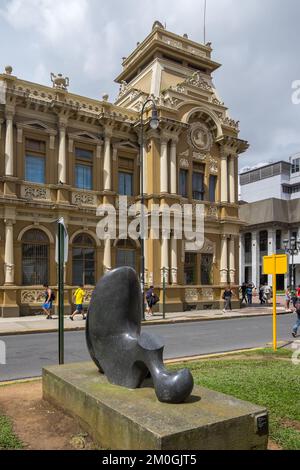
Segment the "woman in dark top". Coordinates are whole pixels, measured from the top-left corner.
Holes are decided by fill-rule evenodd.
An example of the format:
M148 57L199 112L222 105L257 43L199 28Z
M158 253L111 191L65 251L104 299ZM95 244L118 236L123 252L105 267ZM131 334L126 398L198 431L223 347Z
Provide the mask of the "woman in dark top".
M223 311L224 313L229 310L231 311L232 309L232 302L231 304L233 293L229 285L225 290L223 296L223 298L225 302L225 306Z

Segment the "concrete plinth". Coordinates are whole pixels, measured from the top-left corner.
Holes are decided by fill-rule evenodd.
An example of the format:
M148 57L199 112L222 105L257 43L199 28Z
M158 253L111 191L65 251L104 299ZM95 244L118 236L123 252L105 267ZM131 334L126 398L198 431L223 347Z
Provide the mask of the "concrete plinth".
M267 411L259 407L216 392L196 386L188 403L177 405L163 404L157 401L153 387L146 387L135 390L130 390L109 384L104 376L99 374L94 364L90 362L70 365L50 367L43 370L43 397L80 420L82 425L102 448L116 450L237 450L266 449L268 440Z

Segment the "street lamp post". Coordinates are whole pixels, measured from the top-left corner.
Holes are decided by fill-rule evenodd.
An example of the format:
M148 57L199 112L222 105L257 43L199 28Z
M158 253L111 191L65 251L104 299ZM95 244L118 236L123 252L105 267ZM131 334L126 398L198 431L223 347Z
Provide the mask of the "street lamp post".
M152 103L152 115L150 121L150 125L151 129L156 130L159 126L159 121L157 108L153 98L148 98L143 105L140 115L140 172L141 204L141 221L140 225L141 241L141 280L142 302L142 319L145 320L145 254L145 246L144 231L145 225L144 216L145 218L144 205L145 200L144 193L144 122L143 117L147 104Z
M292 267L290 277L290 282L293 292L295 289L295 284L294 267L295 269L294 262L294 256L298 256L300 249L300 239L295 240L297 239L295 237L291 237L290 242L287 238L283 241L283 245L286 253L290 255L292 260Z

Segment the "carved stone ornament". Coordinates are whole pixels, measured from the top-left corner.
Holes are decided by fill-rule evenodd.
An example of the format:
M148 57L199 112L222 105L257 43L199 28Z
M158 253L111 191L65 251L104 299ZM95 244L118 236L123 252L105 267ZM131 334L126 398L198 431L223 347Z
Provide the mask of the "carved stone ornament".
M194 123L190 125L190 130L188 136L189 144L194 148L203 152L208 152L211 148L213 143L213 139L211 133L207 127L204 123Z
M212 173L217 174L218 172L218 161L212 157L210 157L209 160L209 169L210 173Z
M37 199L38 200L46 200L50 199L50 194L48 189L47 188L43 188L31 186L22 186L21 191L21 196L29 200Z
M212 288L203 288L201 292L202 296L203 299L213 301L214 299L214 292Z
M211 91L212 89L211 85L203 78L200 72L195 72L182 83L184 84L191 85L196 87L207 91Z
M198 302L199 300L199 291L195 288L189 288L185 290L185 300L187 303L191 303Z
M179 164L180 164L180 168L187 169L189 169L190 163L189 165L189 161L185 158L181 158Z
M96 197L94 194L84 193L78 192L80 193L73 193L72 196L72 203L76 205L96 205L97 201L96 202Z
M21 304L39 304L43 302L45 297L45 292L42 290L25 290L21 291Z
M69 86L70 82L68 77L63 77L62 74L55 75L54 73L51 73L51 81L53 84L53 88L64 90L68 90L67 89Z

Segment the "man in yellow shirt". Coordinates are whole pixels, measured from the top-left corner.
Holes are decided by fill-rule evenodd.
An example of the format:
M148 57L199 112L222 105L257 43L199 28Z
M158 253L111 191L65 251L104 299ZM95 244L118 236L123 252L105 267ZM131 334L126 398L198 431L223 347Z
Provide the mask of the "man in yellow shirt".
M75 301L76 309L72 315L70 317L71 320L74 321L74 317L78 314L80 314L83 316L83 320L86 320L86 317L84 313L83 304L84 298L86 294L83 288L83 285L80 285L78 289L75 291L74 296Z

